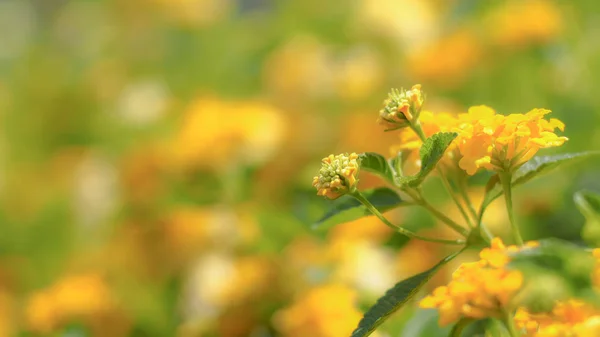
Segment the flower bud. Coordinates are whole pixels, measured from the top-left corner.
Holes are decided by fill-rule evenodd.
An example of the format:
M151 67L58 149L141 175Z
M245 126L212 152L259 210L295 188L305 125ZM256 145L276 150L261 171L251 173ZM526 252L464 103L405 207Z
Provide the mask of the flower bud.
M417 120L421 111L424 100L424 96L421 90L421 86L418 84L413 86L410 90L399 89L392 89L388 97L384 102L384 108L380 110L378 122L387 127L386 131L403 128L409 126L413 121Z
M358 177L360 161L358 154L352 153L350 154L330 155L322 160L322 165L318 176L313 177L313 186L318 190L317 194L324 196L330 199L335 199L355 188L358 181Z

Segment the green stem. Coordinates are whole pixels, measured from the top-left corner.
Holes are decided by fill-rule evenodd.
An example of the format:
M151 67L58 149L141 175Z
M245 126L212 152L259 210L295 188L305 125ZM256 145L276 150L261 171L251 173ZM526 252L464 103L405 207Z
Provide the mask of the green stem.
M509 311L505 311L504 314L503 320L502 320L508 331L511 337L517 337L521 336L520 332L519 332L514 323L514 320L512 315Z
M499 174L500 179L504 192L505 200L513 237L514 240L517 245L523 245L523 240L520 233L519 229L514 218L513 206L512 199L512 188L511 186L512 176L510 172L503 172Z
M466 204L471 215L474 220L478 221L477 226L479 225L479 217L467 192L467 187L465 182L465 178L459 178L457 179L460 183L459 189L459 192Z
M458 233L465 237L465 238L469 236L469 232L463 227L458 224L454 221L443 214L436 209L426 200L422 196L418 191L411 191L410 189L404 190L408 195L412 197L415 202L419 205L425 208L436 217Z
M465 220L470 228L474 227L471 221L462 205L453 191L449 182L447 178L440 167L438 165L437 171L440 176L444 186L447 192L451 197L454 202ZM425 143L426 137L419 121L411 123L411 128L419 137ZM462 230L465 229L461 226L457 225L454 221L450 220L452 223L445 222L455 229L455 225ZM444 217L449 220L445 215Z
M470 218L466 212L462 204L455 193L453 191L450 184L448 179L443 172L443 171L438 165L437 169L438 173L440 176L443 184L447 192L451 197L459 210L461 214L470 228L473 228L474 226Z
M360 192L356 191L356 192L350 194L363 204L370 212L376 216L385 224L399 233L408 237L425 241L448 244L455 245L464 245L466 242L463 240L451 240L431 238L422 236L408 230L399 226L393 224L379 212L375 206L371 204L369 200L364 197Z

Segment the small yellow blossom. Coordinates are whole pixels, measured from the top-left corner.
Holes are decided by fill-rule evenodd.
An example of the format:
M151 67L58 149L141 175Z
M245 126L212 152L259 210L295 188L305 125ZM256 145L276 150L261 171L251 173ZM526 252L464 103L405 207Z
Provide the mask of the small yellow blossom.
M276 314L274 318L277 329L281 332L282 336L289 337L303 337L307 336L318 337L330 337L349 336L357 325L362 315L355 307L356 293L348 287L337 284L331 284L318 287L310 290L289 307L284 309Z
M500 171L514 170L532 158L539 149L560 146L566 141L566 137L559 136L554 133L554 129L564 130L564 124L556 119L545 120L544 116L551 110L541 109L534 109L524 114L513 114L506 116L497 114L494 110L486 106L476 106L470 108L467 113L458 115L459 125L455 130L460 134L455 141L460 151L461 157L458 165L470 175L474 175L480 168Z
M380 110L378 122L383 125L389 130L397 129L409 126L413 121L418 120L424 100L424 96L421 90L421 85L416 84L409 90L399 89L392 89L388 97L384 102L384 108Z
M491 242L491 247L483 250L480 254L480 260L472 263L463 263L452 275L452 279L448 285L439 287L434 290L433 294L426 297L419 303L421 308L436 308L439 312L440 318L439 325L446 325L456 321L463 317L479 319L487 317L500 317L504 309L510 306L514 295L520 290L523 283L523 275L518 271L505 269L506 265L510 260L508 253L537 246L536 242L529 243L523 248L512 246L506 247L498 237Z
M358 177L360 161L358 154L352 153L350 154L331 155L322 159L322 165L318 176L313 177L313 185L318 190L317 194L331 199L335 199L348 192L355 187L358 181Z

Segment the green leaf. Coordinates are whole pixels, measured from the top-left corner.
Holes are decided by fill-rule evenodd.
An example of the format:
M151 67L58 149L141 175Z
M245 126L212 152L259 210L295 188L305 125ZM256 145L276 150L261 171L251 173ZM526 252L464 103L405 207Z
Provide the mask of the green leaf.
M360 162L360 169L376 174L385 179L388 183L394 184L395 172L388 162L385 157L377 153L372 152L368 152L359 154Z
M523 304L533 311L542 312L551 310L556 301L564 300L571 297L579 298L596 303L599 297L594 291L591 277L595 264L595 260L590 252L584 248L569 242L553 238L540 240L538 247L524 249L511 255L510 267L520 270L523 274L525 279L525 284L522 291Z
M448 336L451 337L459 337L461 336L464 329L473 322L476 320L472 318L462 318L454 325L451 331Z
M398 283L392 288L387 291L384 296L379 299L365 314L350 337L363 337L368 336L392 314L399 309L413 297L440 268L460 254L462 250L448 256L430 269L419 274L413 276Z
M600 151L590 151L586 152L561 154L557 155L539 156L533 158L521 166L517 170L513 175L512 184L513 187L519 186L543 173L548 172L561 165L569 163L595 155L599 155ZM486 187L487 192L481 207L480 213L483 213L490 203L503 194L502 188L496 175L493 175Z
M425 178L436 166L439 161L443 156L446 150L452 142L458 135L457 133L449 132L440 132L426 139L420 149L421 169L416 175L407 177L401 177L399 183L413 187L418 186Z
M328 228L334 225L351 221L367 216L373 215L357 200L349 195L345 195L331 202L332 208L317 221L312 225L313 229L323 229ZM396 192L386 187L362 191L363 196L368 200L381 212L385 212L392 209L405 205L404 201L400 197Z
M582 237L590 244L596 247L600 246L600 195L590 191L583 190L575 193L574 200L577 207L584 216L586 221L582 230Z

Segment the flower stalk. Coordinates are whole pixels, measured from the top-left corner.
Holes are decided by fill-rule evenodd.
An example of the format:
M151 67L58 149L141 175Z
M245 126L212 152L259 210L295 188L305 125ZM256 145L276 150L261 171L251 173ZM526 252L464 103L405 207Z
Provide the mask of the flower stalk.
M384 224L393 229L397 232L408 237L424 241L440 243L454 245L464 245L466 242L463 240L452 240L432 238L422 236L399 226L393 224L367 199L357 190L350 193L350 194L365 206L371 213L379 218Z
M510 222L512 235L514 240L517 245L522 246L523 242L519 229L514 218L513 204L512 199L512 174L506 171L499 173L500 180L503 188L505 198L506 206Z

